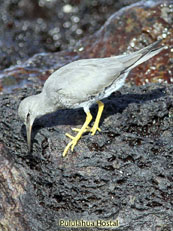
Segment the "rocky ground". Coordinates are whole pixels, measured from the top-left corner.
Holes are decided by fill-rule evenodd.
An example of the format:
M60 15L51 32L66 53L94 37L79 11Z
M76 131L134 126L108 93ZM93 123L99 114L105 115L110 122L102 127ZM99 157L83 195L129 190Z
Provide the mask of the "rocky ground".
M101 220L105 221L118 219L119 223L118 231L171 231L173 227L173 133L173 85L170 84L172 80L172 31L171 14L173 7L172 1L158 2L147 1L121 10L112 15L103 27L92 36L82 39L74 49L51 53L38 54L21 64L1 71L1 86L4 91L0 96L0 230L19 231L39 231L76 230L85 230L81 228L66 228L58 226L60 219L73 220ZM72 127L80 128L86 118L82 109L72 110L61 110L36 120L33 128L32 139L32 153L28 153L27 148L25 127L19 119L17 113L18 106L23 97L41 92L41 85L52 71L71 61L84 57L101 57L141 48L159 38L163 38L162 44L167 48L153 59L135 69L129 77L130 83L126 84L120 91L114 93L108 98L104 100L105 108L100 126L101 132L93 136L85 134L79 142L73 153L69 152L66 158L62 158L62 153L69 140L65 135L66 132L73 134ZM21 86L25 86L21 81L28 80L25 88L8 91L8 87L2 82L10 79ZM97 111L97 106L93 105L91 112L95 118ZM118 20L123 27L120 35L120 26L116 27ZM153 82L139 87L133 84L143 84L147 82ZM100 227L92 227L88 230L100 230ZM101 230L109 230L113 227L105 227ZM166 28L165 33L161 28ZM30 80L30 87L27 86Z
M2 103L0 115L0 128L2 132L0 138L1 212L0 223L3 231L7 226L9 230L57 230L59 219L74 220L78 219L89 220L113 220L118 219L120 223L118 230L154 230L171 230L173 226L172 195L173 197L173 141L173 89L172 85L151 84L140 87L123 87L121 91L114 94L105 101L105 108L100 127L102 131L94 136L87 134L80 140L73 153L69 152L66 158L62 158L62 152L69 140L65 135L65 131L72 134L71 127L80 127L86 118L82 110L71 111L67 110L61 111L39 119L34 125L32 143L33 150L32 154L28 154L27 149L25 129L19 120L16 112L20 99L26 95L36 93L37 89L17 92L12 95L1 95L0 99ZM93 107L92 114L96 115L97 107Z

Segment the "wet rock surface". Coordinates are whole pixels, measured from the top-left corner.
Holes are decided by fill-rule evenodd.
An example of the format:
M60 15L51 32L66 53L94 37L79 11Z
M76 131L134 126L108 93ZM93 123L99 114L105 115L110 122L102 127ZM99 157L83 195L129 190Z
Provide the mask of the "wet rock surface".
M14 88L18 87L31 86L36 82L43 83L50 74L62 66L72 61L83 58L102 57L136 51L147 45L152 43L157 40L163 38L162 45L165 45L169 49L166 49L161 53L147 62L139 66L133 70L128 78L129 83L139 85L151 82L163 82L172 83L173 64L172 59L173 30L172 23L173 25L172 16L173 4L172 0L143 1L133 4L114 13L98 31L91 36L83 39L67 50L53 53L45 53L37 54L25 62L13 67L11 67L0 72L0 89L4 92L9 92Z
M172 172L173 162L173 86L164 84L153 84L149 85L129 87L125 86L105 100L105 108L100 126L102 131L94 136L87 134L80 140L73 153L69 152L67 158L62 158L62 152L69 140L65 135L66 131L72 134L71 127L81 127L85 119L85 113L81 110L64 110L42 117L35 122L33 130L32 143L32 154L27 153L26 137L25 128L19 120L17 114L18 104L22 98L32 94L38 93L41 89L35 88L25 89L9 94L0 95L1 106L0 111L0 132L0 189L1 193L0 226L2 230L58 230L58 223L60 219L74 220L78 219L89 220L119 220L120 226L117 230L137 231L142 230L171 230L173 226L173 213L172 209L173 193L173 176ZM95 117L97 110L96 105L91 110ZM95 228L90 230L100 230L97 226Z
M60 51L72 47L77 43L79 39L84 37L84 35L92 34L101 27L106 20L112 13L121 8L137 1L133 0L120 0L116 1L110 0L96 0L92 1L72 0L27 0L1 0L0 5L0 69L4 69L14 64L21 64L21 61L27 59L37 53L42 52L53 52Z

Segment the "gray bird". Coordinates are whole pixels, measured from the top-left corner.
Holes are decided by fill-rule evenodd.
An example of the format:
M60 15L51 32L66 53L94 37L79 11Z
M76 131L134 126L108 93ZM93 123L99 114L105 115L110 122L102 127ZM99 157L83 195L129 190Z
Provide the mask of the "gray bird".
M114 56L106 58L100 58L84 59L73 62L62 67L53 73L46 81L41 93L36 95L30 96L26 98L20 103L18 111L19 116L23 121L26 126L27 141L29 152L31 151L31 136L32 126L35 119L49 113L55 112L59 109L69 108L73 109L83 107L86 114L86 119L81 129L72 129L78 134L74 137L67 133L66 136L68 136L71 140L63 151L63 156L65 156L70 148L72 151L84 132L89 131L93 136L97 130L100 131L99 124L104 105L100 100L108 96L122 87L129 73L133 68L161 52L164 47L158 47L160 40L134 53L117 56ZM92 117L90 110L91 105L97 102L98 104L98 112L93 127L89 127Z

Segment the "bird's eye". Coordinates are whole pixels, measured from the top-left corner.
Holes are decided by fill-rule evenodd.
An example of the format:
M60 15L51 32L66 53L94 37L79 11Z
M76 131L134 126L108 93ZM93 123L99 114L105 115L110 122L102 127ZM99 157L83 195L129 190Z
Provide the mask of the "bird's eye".
M27 122L29 122L30 117L30 113L28 113L27 116Z

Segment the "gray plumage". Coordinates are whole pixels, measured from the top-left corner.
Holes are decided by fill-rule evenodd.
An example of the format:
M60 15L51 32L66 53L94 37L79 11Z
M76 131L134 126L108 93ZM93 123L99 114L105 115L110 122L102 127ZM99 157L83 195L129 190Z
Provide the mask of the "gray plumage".
M24 122L27 127L29 123L31 128L33 123L36 118L63 108L74 108L83 107L86 114L92 104L108 96L113 92L119 89L124 83L126 78L131 70L138 65L158 54L164 47L158 48L157 46L160 41L158 41L134 53L117 56L114 56L106 58L98 58L78 60L64 66L52 74L45 83L41 93L37 95L26 97L20 104L18 111L19 116ZM30 150L30 142L28 137L28 145Z

